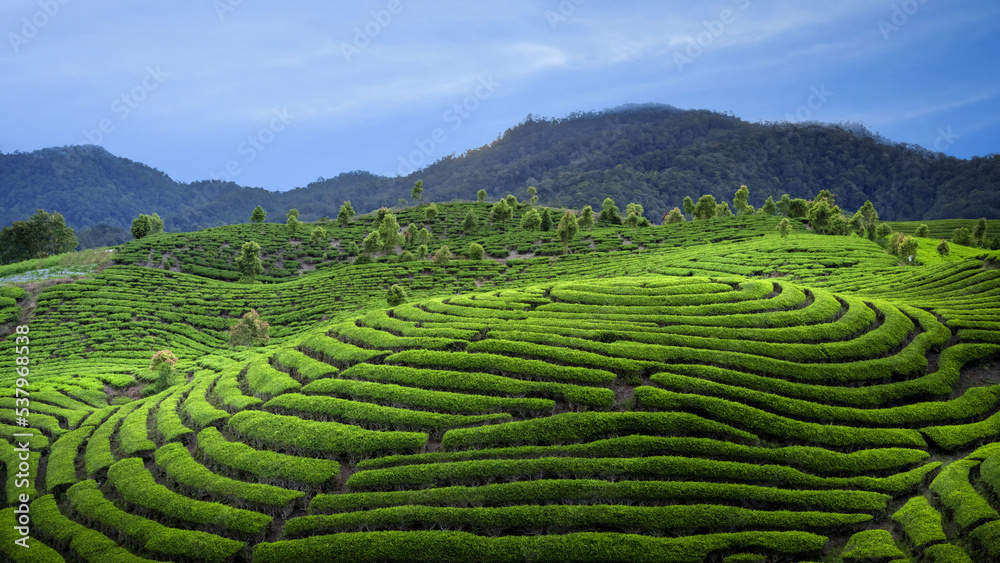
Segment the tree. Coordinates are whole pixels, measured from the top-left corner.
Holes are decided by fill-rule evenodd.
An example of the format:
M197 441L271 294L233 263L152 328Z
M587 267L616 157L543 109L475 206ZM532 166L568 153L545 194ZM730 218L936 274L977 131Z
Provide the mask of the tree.
M822 234L826 234L830 229L832 222L834 216L840 213L839 207L831 207L826 198L820 198L807 210L807 219L815 232Z
M791 199L788 194L783 194L777 206L779 212L783 215L788 216L789 211L791 202Z
M723 201L718 203L716 207L716 216L722 218L729 217L733 216L733 213L729 206L729 202Z
M418 231L418 230L415 224L411 222L408 226L406 230L406 235L405 235L407 243L411 244L415 243Z
M178 361L178 357L169 350L160 350L152 358L149 370L157 374L154 389L156 393L161 392L169 387L169 379L173 376L175 366Z
M952 243L964 246L972 246L973 242L972 238L968 230L964 227L961 227L954 230L953 238L952 239Z
M839 211L839 207L834 206L834 208L837 212L832 215L828 229L828 234L835 235L847 235L850 231L850 227L847 219Z
M824 199L826 200L828 205L832 207L835 205L835 198L833 194L827 189L823 189L819 193L814 200L814 203Z
M360 249L355 241L351 241L348 246L347 253L352 256L356 256L361 253Z
M685 221L684 215L679 208L675 207L669 212L665 215L663 220L665 225L670 224L680 223Z
M918 247L918 242L916 238L909 236L904 236L900 241L898 253L904 263L910 264L914 264Z
M461 227L464 234L468 235L476 230L478 223L476 216L472 208L470 208L467 213L464 219Z
M972 238L975 245L979 247L985 247L987 244L987 238L988 225L986 219L981 217L978 221L972 232Z
M254 345L266 345L270 338L269 333L270 327L268 323L262 320L255 309L252 309L230 327L229 339L231 346L241 346L250 347Z
M435 203L431 203L427 208L425 214L425 218L428 220L433 220L437 217L438 211Z
M690 196L685 196L683 203L683 209L685 213L694 217L695 208L695 204Z
M298 219L299 213L297 209L291 209L286 216L286 228L291 235L296 234L300 226Z
M541 231L547 231L551 230L552 226L552 219L550 213L550 209L546 207L542 210L540 218L540 223L539 227Z
M796 218L805 217L808 210L808 203L805 199L798 198L790 200L788 207L787 217Z
M792 229L791 223L786 216L779 223L776 228L783 239L787 239L788 236Z
M752 215L754 212L754 208L748 203L749 197L749 188L745 185L741 185L734 196L733 205L737 215Z
M407 294L404 288L397 284L393 284L388 290L386 299L388 307L395 307L406 302L408 298Z
M937 245L936 249L937 253L941 256L945 256L949 255L950 251L950 247L948 243L945 239L941 239L940 243Z
M521 223L522 229L532 232L539 228L541 224L541 217L536 208L532 208L523 215Z
M266 218L266 213L259 204L253 211L251 217L251 222L254 223L259 224L264 222Z
M430 231L425 227L427 226L422 226L417 233L417 244L425 244L429 242L431 235Z
M505 199L508 205L512 210L517 209L518 203L516 196L510 193Z
M381 244L381 251L392 251L398 246L403 246L404 238L401 232L401 228L394 214L388 212L383 218L377 230Z
M777 211L777 207L771 195L769 195L765 201L764 205L760 209L757 214L768 216L772 216L776 215Z
M530 186L526 189L530 197L529 201L531 206L533 207L537 204L538 198L537 194L537 190L534 186Z
M487 193L485 189L481 189L477 191L477 202L484 202L486 197Z
M855 215L858 219L858 224L860 227L860 232L870 240L874 240L877 235L877 229L879 221L879 217L877 212L872 204L870 200L864 203Z
M706 220L715 217L717 213L717 205L714 196L710 194L701 196L694 208L693 216L695 220Z
M260 257L260 245L252 240L244 243L239 254L235 260L234 264L241 275L241 281L248 283L254 283L255 277L263 273L263 266Z
M141 213L137 218L132 221L131 228L131 232L134 238L138 240L148 235L152 232L152 222L149 216Z
M424 259L427 255L429 251L429 250L426 244L422 244L418 246L417 250L417 254L420 259Z
M602 211L599 217L599 221L607 221L613 224L621 225L623 221L618 209L613 199L609 197L602 202Z
M918 226L915 232L915 236L923 238L927 238L929 228L927 224L922 224Z
M434 255L433 260L434 263L442 266L446 266L453 257L452 253L447 245L443 245Z
M156 212L151 214L150 218L152 229L151 234L155 234L164 232L164 222Z
M635 235L637 232L637 228L640 221L639 216L634 213L627 213L624 223L627 227L632 228Z
M483 260L485 255L485 251L482 245L473 241L469 246L467 253L467 257L471 260Z
M382 249L382 242L378 231L374 230L367 235L363 240L362 245L362 249L366 255L370 255L375 253Z
M513 216L513 210L505 198L493 205L490 214L490 218L491 222L495 223L498 221L504 226L509 219Z
M337 222L340 227L346 227L347 225L356 214L352 206L350 201L345 201L340 208L337 218Z
M578 232L578 224L577 217L572 212L567 210L562 217L557 228L558 234L564 248L564 252L567 252L569 244Z
M875 238L878 242L888 238L892 234L892 230L891 226L885 223L880 223L875 229Z
M581 229L589 231L593 229L594 223L594 219L593 210L590 205L586 205L582 210L581 215L578 221L578 225Z
M401 263L408 262L415 260L413 255L409 250L405 250L399 254L397 262Z
M324 228L320 226L316 226L310 233L310 242L314 244L321 243L325 242L327 238L327 232Z
M418 201L422 204L423 196L423 180L418 180L415 184L411 190L411 198Z

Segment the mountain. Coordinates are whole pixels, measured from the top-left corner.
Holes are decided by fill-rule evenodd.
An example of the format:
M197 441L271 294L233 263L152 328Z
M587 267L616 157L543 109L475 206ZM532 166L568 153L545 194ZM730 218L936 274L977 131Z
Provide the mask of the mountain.
M432 201L469 200L482 188L493 198L512 193L524 199L528 185L537 186L540 203L567 207L599 206L605 197L612 197L621 207L630 202L642 203L650 220L658 221L668 209L707 193L728 201L741 183L751 187L751 205L760 206L768 195L810 198L824 188L832 191L843 208L852 211L870 199L885 220L926 220L944 218L1000 217L1000 159L996 154L964 160L905 144L893 143L856 124L782 123L747 122L731 115L703 110L684 110L660 104L633 104L600 112L577 113L551 120L531 115L487 145L444 158L407 176L385 177L362 171L349 172L282 193L217 181L179 183L155 168L113 155L98 146L71 146L0 155L1 226L26 218L40 208L59 211L76 230L103 225L127 230L137 214L159 212L168 231L186 231L247 221L254 206L263 205L272 221L283 221L287 209L298 208L304 221L335 215L345 199L360 213L408 199L415 180L424 180L424 199Z

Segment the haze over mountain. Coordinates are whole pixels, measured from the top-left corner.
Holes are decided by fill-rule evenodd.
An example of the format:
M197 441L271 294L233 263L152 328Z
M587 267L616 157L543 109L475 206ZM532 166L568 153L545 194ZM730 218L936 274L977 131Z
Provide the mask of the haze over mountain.
M334 215L346 199L361 213L409 199L411 186L420 178L424 181L426 201L469 200L482 188L491 199L513 193L523 200L527 186L536 185L541 204L577 207L589 204L597 208L606 196L621 204L640 202L654 222L689 195L695 199L706 192L728 201L741 183L751 187L751 205L760 206L768 195L810 198L824 188L833 191L840 205L851 212L870 199L885 220L1000 217L1000 159L996 154L965 160L884 139L856 124L758 123L711 111L683 110L660 104L643 104L549 119L531 116L500 134L493 143L450 156L404 176L386 177L360 171L345 173L282 193L215 180L179 184L155 167L114 156L99 146L71 146L0 155L0 182L6 203L0 211L0 225L23 219L39 208L62 213L70 226L79 229L105 225L127 229L138 213L159 213L169 231L185 231L248 221L251 209L259 203L269 212L269 221L283 221L287 209L298 208L304 221Z

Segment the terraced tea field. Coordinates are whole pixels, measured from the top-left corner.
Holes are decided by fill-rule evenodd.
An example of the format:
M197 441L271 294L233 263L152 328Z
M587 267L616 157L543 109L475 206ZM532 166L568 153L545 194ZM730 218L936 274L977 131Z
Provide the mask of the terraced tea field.
M983 561L1000 560L1000 273L995 252L928 266L903 266L869 240L795 232L786 240L776 235L774 219L739 218L638 229L602 227L580 234L568 255L540 233L486 232L465 238L443 229L440 241L479 241L502 260L350 264L344 259L255 286L184 272L202 250L190 243L202 234L160 235L141 244L175 248L176 271L127 258L90 279L52 286L39 294L30 318L30 433L16 425L15 335L0 343L0 459L6 472L7 509L0 511L0 553L10 561L727 561ZM236 350L227 346L226 325L253 307L274 327L269 346ZM162 393L139 397L153 352L166 348L180 356L179 375ZM26 493L30 550L16 545L21 494ZM410 301L387 309L386 288L404 285ZM452 226L473 204L455 204L441 221ZM3 294L18 307L31 297L15 290ZM289 242L268 230L276 249Z

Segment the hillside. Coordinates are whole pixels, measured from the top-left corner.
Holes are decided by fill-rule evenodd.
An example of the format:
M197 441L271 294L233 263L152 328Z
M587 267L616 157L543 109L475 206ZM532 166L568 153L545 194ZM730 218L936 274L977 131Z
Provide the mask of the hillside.
M0 289L0 314L29 328L0 341L0 463L7 475L0 552L10 561L685 561L995 561L1000 555L1000 310L1000 252L958 248L951 257L909 267L863 237L818 235L798 226L785 240L776 231L777 217L741 216L635 229L604 223L580 232L564 251L552 231L531 233L481 222L472 233L457 230L467 213L485 217L491 203L438 203L429 249L448 244L458 255L476 241L488 251L485 260L388 260L356 265L343 249L369 232L373 216L360 216L344 228L325 223L330 238L319 241L276 225L235 225L190 233L153 235L120 248L113 265L75 282ZM235 284L230 254L247 239L259 242L268 268L260 285ZM228 345L228 324L253 309L272 326L268 345L234 349ZM166 348L179 357L175 374L159 393L149 366L154 353ZM16 545L17 494L28 494L29 551ZM15 480L18 444L30 445L28 479ZM406 289L408 301L387 308L386 291L394 283ZM15 426L24 389L29 389L29 428ZM398 210L401 226L426 215L426 205ZM920 256L938 241L920 238Z
M471 200L478 189L486 189L490 198L523 193L529 184L537 187L541 204L579 208L588 204L597 208L605 197L642 204L650 221L659 219L686 196L714 195L727 200L741 183L751 186L754 206L760 206L768 195L809 198L822 189L831 189L843 206L855 209L870 199L886 220L922 220L952 218L1000 218L1000 161L995 155L964 161L912 146L894 144L855 126L748 122L720 113L650 105L624 107L602 112L580 113L559 119L529 118L503 132L494 143L444 158L417 172L402 168L404 176L384 177L360 171L345 173L282 193L217 181L178 183L157 169L112 155L98 146L74 146L0 155L0 182L5 204L0 210L0 226L26 218L39 208L61 211L72 228L126 229L139 213L160 213L169 232L190 231L246 221L246 210L261 204L276 222L291 208L298 208L305 221L335 215L340 203L349 199L360 213L409 200L412 184L423 178L428 201Z

